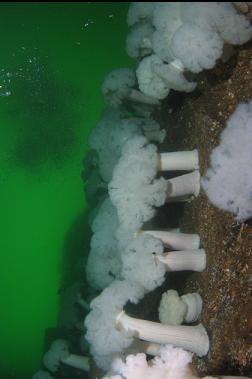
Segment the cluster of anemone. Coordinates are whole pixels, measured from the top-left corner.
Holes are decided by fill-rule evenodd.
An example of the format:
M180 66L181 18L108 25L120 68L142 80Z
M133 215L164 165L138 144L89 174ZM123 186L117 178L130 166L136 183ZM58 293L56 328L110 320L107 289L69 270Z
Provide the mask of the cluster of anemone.
M154 111L171 90L187 92L193 91L198 83L187 80L186 73L196 74L205 69L213 68L219 58L227 59L227 51L231 52L230 46L243 44L252 37L252 28L245 17L237 13L232 3L172 3L135 2L130 5L127 20L130 30L126 43L126 49L129 55L137 61L137 69L116 68L105 77L101 89L108 107L89 137L90 150L85 158L83 176L87 198L96 206L90 213L89 221L92 234L86 269L86 279L97 296L88 304L80 298L78 285L71 289L68 302L71 315L65 314L64 322L78 322L74 308L77 301L89 310L84 322L85 338L89 345L89 351L97 366L107 373L104 379L131 379L135 378L166 379L172 377L179 379L199 379L191 367L193 353L202 358L208 353L210 341L205 328L199 321L204 300L198 293L180 294L172 288L163 293L159 307L159 323L132 317L127 310L127 303L137 304L151 291L162 285L171 271L204 271L207 263L207 253L201 246L199 234L182 233L177 230L156 230L153 222L157 209L169 202L190 201L199 195L200 189L199 155L197 149L179 152L163 152L162 144L166 137L166 132L153 117ZM85 371L89 371L89 358L70 353L68 343L64 340L56 340L44 356L44 366L52 373L56 373L61 363ZM222 156L227 163L231 154L225 147L225 141L235 145L236 133L230 121L229 131L223 133L223 147L215 150L212 160L213 167L202 182L204 187L211 193L211 185L220 180L223 170L215 156ZM247 212L242 208L235 209L232 200L236 192L236 187L231 197L226 197L227 204L237 216ZM33 379L53 378L47 371L39 371ZM244 106L250 118L250 106ZM248 192L250 184L248 179L246 189ZM235 159L243 159L234 154Z
M163 251L168 248L161 257L148 254L142 257L142 263L147 263L148 258L154 264L160 259L159 265L167 269L162 271L194 269L200 271L201 264L197 265L197 259L203 262L203 269L205 263L204 252L199 247L199 237L195 235L190 235L173 232L144 230L144 224L154 218L157 208L170 201L183 201L199 194L200 183L199 166L199 159L197 150L180 152L158 153L157 146L152 143L136 128L135 134L131 134L126 139L116 137L121 134L115 132L112 144L120 146L118 150L121 154L111 173L112 178L107 186L108 190L101 203L97 205L96 210L90 218L90 225L93 232L90 245L90 251L86 271L89 284L99 290L103 289L115 279L123 279L127 263L123 257L129 255L125 251L130 243L139 244L139 258L145 241L157 240L161 242ZM159 174L165 171L190 172L167 180ZM100 141L99 145L109 149L109 143L105 144L106 136L104 142ZM108 128L111 132L114 124L109 124ZM94 129L91 138L97 133ZM115 124L116 130L120 124ZM147 235L148 231L153 236ZM98 122L98 131L100 127Z
M165 2L153 3L133 2L130 7L127 20L130 30L127 37L126 48L128 55L138 61L138 66L136 71L139 88L145 95L160 99L165 98L171 89L178 91L191 92L196 88L196 82L187 81L185 74L190 73L197 74L203 70L213 68L218 59L227 60L232 53L234 45L242 45L252 38L252 29L249 21L245 16L237 13L235 6L228 2L209 2L205 3L187 2Z
M86 277L90 286L101 292L90 304L90 312L87 316L84 323L86 331L85 337L90 345L90 352L98 366L105 371L109 370L115 358L123 359L126 355L141 351L148 354L157 355L164 344L169 344L186 349L200 356L207 354L209 347L209 338L203 325L176 325L163 322L154 322L131 317L124 309L128 302L137 303L149 292L154 290L162 284L171 271L203 271L206 267L206 252L200 245L200 238L198 234L181 233L177 230L158 230L148 227L153 222L157 209L168 202L187 201L199 195L200 188L199 157L197 149L188 151L174 152L164 152L159 150L165 138L165 132L152 116L152 112L159 102L155 97L146 95L139 91L135 72L130 69L114 69L105 79L102 86L105 102L110 106L91 133L89 140L94 164L104 186L103 196L90 216L90 226L93 233L91 238L90 249L86 270ZM100 181L95 189L89 189L89 193L97 194L101 185ZM188 314L192 313L193 306L183 302ZM199 318L201 307L194 315L194 322ZM190 317L185 315L183 323L189 322ZM173 308L175 303L171 307L167 301L164 308ZM167 172L170 178L166 179Z
M125 308L128 302L137 303L148 293L162 285L170 271L204 271L206 267L206 252L200 245L200 235L182 233L172 230L156 230L150 227L158 208L169 202L189 201L200 194L199 156L197 150L178 152L164 152L160 148L166 133L153 118L153 111L168 94L170 90L192 92L197 84L187 80L185 72L196 74L205 69L213 68L219 58L227 59L226 51L230 51L230 45L239 45L249 40L252 35L251 26L245 17L238 14L231 3L136 3L130 4L127 21L130 29L126 45L127 53L138 62L136 70L126 68L115 69L106 76L102 85L102 93L109 108L92 132L89 141L91 149L96 152L96 167L105 186L101 203L97 205L95 213L89 220L93 233L86 272L89 285L102 292L90 303L90 312L85 319L86 339L90 345L90 351L97 365L105 371L114 370L113 378L123 377L131 379L131 374L125 370L129 362L137 362L137 356L131 354L139 353L146 368L150 369L144 354L156 356L152 361L151 367L157 362L163 351L183 352L189 361L192 353L202 357L209 351L209 339L203 324L195 324L200 317L203 301L198 293L180 295L172 288L163 294L159 308L159 322L139 319L128 314ZM165 178L168 171L170 179Z
M216 379L217 377L211 376L200 377L192 365L192 354L182 349L173 347L172 345L164 345L160 350L159 355L149 360L145 353L129 354L125 360L119 358L114 360L111 372L104 376L103 379L170 379L174 378L179 379ZM222 379L239 379L239 377L232 376L217 376ZM242 379L250 379L245 377L240 377Z
M234 5L228 2L212 2L202 3L192 2L188 3L182 2L133 2L130 6L127 20L130 30L126 40L126 50L129 56L137 61L136 72L127 68L114 69L105 79L102 87L102 91L108 104L114 107L118 107L124 103L129 103L133 104L140 103L150 106L154 106L168 95L171 90L187 92L193 91L197 85L197 81L191 81L187 79L188 73L194 75L204 70L213 68L219 59L227 61L234 52L233 46L244 44L252 38L252 29L250 23L246 17L238 13Z

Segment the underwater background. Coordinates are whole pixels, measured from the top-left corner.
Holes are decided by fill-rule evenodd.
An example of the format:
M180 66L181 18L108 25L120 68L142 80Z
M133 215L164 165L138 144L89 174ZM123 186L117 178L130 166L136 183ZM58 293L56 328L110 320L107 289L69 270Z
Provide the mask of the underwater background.
M0 158L1 162L0 181L1 214L0 265L0 379L16 378L23 379L29 378L41 365L46 330L57 326L60 288L74 275L68 264L69 254L83 248L88 237L87 232L81 227L85 224L87 207L81 178L82 160L87 148L87 139L90 131L99 118L104 105L100 88L104 75L114 68L122 66L132 67L132 62L126 55L124 48L128 3L14 3L4 3L0 4L1 46L0 89Z

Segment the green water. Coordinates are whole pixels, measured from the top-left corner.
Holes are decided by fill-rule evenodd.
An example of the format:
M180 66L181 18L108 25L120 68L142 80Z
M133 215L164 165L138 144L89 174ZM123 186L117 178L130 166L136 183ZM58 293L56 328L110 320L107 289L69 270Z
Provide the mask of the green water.
M131 65L124 50L127 27L125 22L127 3L87 3L0 3L0 38L1 54L0 77L0 168L1 229L0 248L1 259L0 270L0 379L15 378L28 378L40 367L45 333L45 329L56 327L58 312L58 291L62 275L62 257L66 236L73 223L86 206L80 174L82 165L81 160L87 148L87 136L97 120L104 105L100 89L102 77L113 68Z

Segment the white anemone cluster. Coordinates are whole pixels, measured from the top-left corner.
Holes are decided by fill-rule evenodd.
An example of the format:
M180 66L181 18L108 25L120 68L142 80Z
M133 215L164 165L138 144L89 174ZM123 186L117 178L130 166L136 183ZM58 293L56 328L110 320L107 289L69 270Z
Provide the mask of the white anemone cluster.
M252 38L252 27L244 15L239 15L231 2L152 2L148 3L132 2L129 11L128 24L131 29L127 38L126 50L131 57L140 61L136 72L139 88L146 95L161 99L165 98L171 89L179 91L189 92L194 90L196 83L190 82L184 77L184 72L198 73L203 70L213 68L217 60L221 58L226 45L242 45ZM175 65L177 71L169 70L174 61L180 63ZM165 74L160 75L160 71Z
M93 234L86 269L86 278L90 286L99 294L89 305L83 300L84 306L91 309L84 322L86 340L90 345L90 351L99 367L105 370L114 370L105 378L118 379L144 379L196 378L189 367L193 352L199 356L205 356L209 349L209 338L203 325L180 325L197 321L201 312L202 300L199 294L195 293L180 296L175 290L170 290L162 296L159 310L160 322L139 319L128 314L128 303L137 304L146 294L162 284L168 271L203 271L206 266L206 252L200 248L200 236L170 231L148 230L147 223L152 221L158 208L170 201L185 201L199 194L200 186L199 159L197 150L181 152L159 152L155 143L162 143L166 133L154 119L152 112L172 90L190 92L195 89L196 83L188 80L185 72L196 74L205 69L212 69L222 54L225 46L243 44L252 38L252 28L245 17L237 13L232 3L135 2L130 5L127 21L131 29L127 39L127 53L139 62L137 69L123 68L115 69L108 74L102 85L102 92L109 108L92 132L89 139L91 150L85 161L86 169L83 176L87 182L87 192L97 206L90 221ZM239 221L252 216L252 182L247 162L251 161L252 123L252 103L239 105L221 137L221 144L213 151L210 168L202 181L203 186L213 203L232 212ZM89 367L88 357L70 354L66 340L56 340L44 357L44 365L52 372L57 372L61 363L87 371ZM79 321L75 318L76 292L74 287L68 302L72 308L69 322ZM161 174L165 171L188 171L189 173L167 179ZM49 373L40 370L33 379L51 378ZM147 362L146 354L156 356ZM96 198L101 189L104 193L100 199Z
M113 360L118 358L114 377L133 378L132 367L136 370L136 361L141 363L137 368L137 377L151 377L151 370L158 367L160 378L166 378L170 369L173 376L179 374L167 359L175 354L180 355L174 347L161 348L161 344L172 344L201 356L208 353L209 341L205 328L200 324L193 326L179 324L195 322L199 317L202 306L202 298L196 293L181 296L173 290L164 296L160 305L160 324L131 317L126 311L128 302L137 303L144 295L164 283L166 272L186 270L203 271L206 266L206 252L200 248L199 236L152 230L144 230L146 223L153 219L157 208L169 201L182 201L198 195L200 186L199 164L197 151L161 153L153 142L162 142L164 133L150 115L154 108L172 90L190 92L195 89L197 83L187 80L186 71L196 74L205 69L213 68L227 45L237 45L247 42L252 36L252 29L246 18L238 14L231 3L201 3L135 2L130 5L127 19L130 30L127 40L127 53L139 62L136 71L126 68L113 70L105 79L102 88L106 102L112 108L94 130L90 138L90 146L96 151L97 165L102 180L107 183L108 196L100 207L92 225L93 235L87 269L87 277L91 286L103 292L90 303L91 311L85 320L86 338L91 347L91 352L98 366L104 369L109 369ZM139 339L139 351L161 356L154 358L149 366L144 355L132 356L123 361L124 356L131 352L137 338ZM218 154L234 157L240 164L245 156L225 147ZM190 171L186 174L167 180L160 174L165 171ZM236 130L230 126L231 132L222 133L233 147ZM188 364L191 360L191 353L181 352L186 362L184 375L188 377ZM250 108L245 106L247 114L246 121L250 120ZM214 175L227 158L221 165L214 165ZM213 174L207 173L208 183ZM240 205L236 214L241 214Z

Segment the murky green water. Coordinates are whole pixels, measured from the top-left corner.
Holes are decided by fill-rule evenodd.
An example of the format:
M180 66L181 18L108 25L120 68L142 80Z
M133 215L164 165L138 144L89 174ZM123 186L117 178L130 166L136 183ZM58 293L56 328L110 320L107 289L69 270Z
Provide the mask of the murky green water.
M0 250L1 257L0 274L0 379L17 378L28 378L40 367L46 328L55 328L58 312L58 290L62 276L62 260L67 233L78 216L85 211L85 202L80 174L82 165L81 161L87 146L87 136L98 118L103 107L100 85L105 74L114 68L131 65L124 50L127 3L88 3L20 3L0 3L0 39L1 53L0 76L0 168L1 229Z

